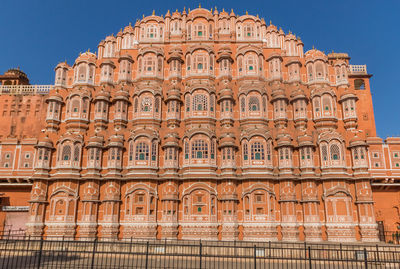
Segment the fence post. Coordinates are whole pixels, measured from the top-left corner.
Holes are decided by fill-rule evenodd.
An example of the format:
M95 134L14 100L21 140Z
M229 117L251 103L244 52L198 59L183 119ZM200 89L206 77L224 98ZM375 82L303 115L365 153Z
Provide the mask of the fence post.
M96 237L93 242L92 257L91 264L91 268L93 269L94 267L95 257L97 246L97 237Z
M368 262L367 251L365 247L364 249L364 257L365 269L369 268L368 267Z
M308 253L309 263L309 269L312 269L312 261L311 252L311 248L309 245L308 249Z
M199 248L199 268L201 269L202 267L202 244L200 239Z
M43 245L43 237L41 237L40 242L39 253L37 267L39 269L40 267L42 255Z
M149 248L149 241L147 241L146 246L146 252L145 267L147 269L148 267L148 262Z
M257 249L255 243L254 245L254 269L256 269L256 263L257 259L256 261Z
M380 261L379 256L379 250L378 252L379 247L377 243L376 245L376 260L379 264L379 259Z

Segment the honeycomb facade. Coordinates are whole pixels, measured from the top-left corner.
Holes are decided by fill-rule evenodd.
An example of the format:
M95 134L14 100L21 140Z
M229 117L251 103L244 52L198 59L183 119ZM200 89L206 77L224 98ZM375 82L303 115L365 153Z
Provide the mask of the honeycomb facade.
M33 236L43 235L61 237L116 239L145 238L168 238L222 240L255 240L369 242L379 241L371 182L371 161L369 147L377 142L368 73L362 67L349 65L349 56L345 53L324 53L314 48L304 53L302 40L255 16L199 8L193 10L148 16L100 42L97 53L86 52L79 55L74 64L60 63L55 69L55 83L46 100L47 106L44 130L37 137L29 212L28 233Z

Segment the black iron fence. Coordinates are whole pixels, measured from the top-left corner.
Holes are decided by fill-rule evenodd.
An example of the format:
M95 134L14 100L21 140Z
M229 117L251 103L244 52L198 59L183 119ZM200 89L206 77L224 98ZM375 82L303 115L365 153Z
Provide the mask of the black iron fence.
M386 231L379 233L379 240L386 243L400 245L400 231Z
M50 238L46 239L25 237L10 233L9 236L4 235L0 242L0 268L157 268L305 268L309 269L320 268L400 268L400 247L387 245L332 244L285 243L281 242L207 241L172 240L144 240L132 239L127 241L69 240L65 238Z

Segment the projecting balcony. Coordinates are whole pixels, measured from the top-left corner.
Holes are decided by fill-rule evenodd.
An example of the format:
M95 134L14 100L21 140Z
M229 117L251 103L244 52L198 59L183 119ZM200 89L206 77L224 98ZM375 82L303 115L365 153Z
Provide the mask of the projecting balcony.
M365 75L369 74L367 72L367 66L365 65L349 65L349 74L352 75Z
M47 95L51 89L53 89L54 85L0 85L0 94L5 95L33 95L40 94Z

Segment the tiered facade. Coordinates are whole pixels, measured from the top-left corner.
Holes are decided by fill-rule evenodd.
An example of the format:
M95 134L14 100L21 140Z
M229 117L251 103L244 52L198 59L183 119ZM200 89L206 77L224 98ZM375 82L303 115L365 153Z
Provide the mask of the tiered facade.
M56 66L55 86L47 98L46 126L37 143L29 214L28 233L33 236L43 235L86 239L98 237L103 239L164 238L226 240L341 241L378 241L369 168L368 137L376 136L368 74L349 64L349 56L344 53L325 54L315 49L303 53L303 42L292 33L287 33L257 17L197 8L191 11L168 13L163 17L150 15L99 43L97 53L86 52L81 54L72 66L62 63Z

